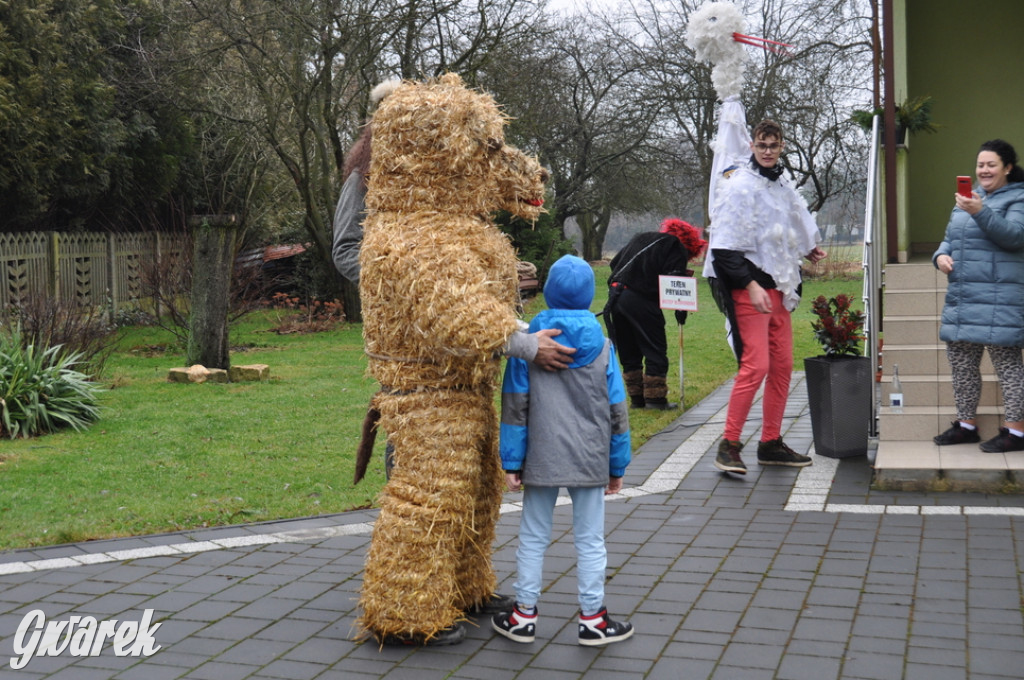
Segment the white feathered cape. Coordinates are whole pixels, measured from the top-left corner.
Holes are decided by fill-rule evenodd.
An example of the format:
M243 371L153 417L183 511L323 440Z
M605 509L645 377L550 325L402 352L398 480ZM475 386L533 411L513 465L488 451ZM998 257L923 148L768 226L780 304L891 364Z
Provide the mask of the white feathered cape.
M794 189L785 174L774 182L756 172L748 160L726 179L718 182L712 216L708 252L703 273L704 277L714 277L712 249L740 250L747 259L773 277L783 297L786 310L793 311L799 302L800 260L815 248L820 240L820 234L803 198Z

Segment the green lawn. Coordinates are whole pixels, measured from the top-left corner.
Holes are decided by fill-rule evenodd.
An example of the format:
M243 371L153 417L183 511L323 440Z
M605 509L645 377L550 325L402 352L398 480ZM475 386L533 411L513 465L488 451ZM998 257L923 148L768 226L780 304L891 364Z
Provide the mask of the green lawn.
M268 363L271 379L263 383L177 385L166 380L168 368L184 365L184 355L165 332L150 328L122 331L118 350L107 363L100 421L84 433L64 432L27 440L0 440L0 550L339 512L372 505L383 483L382 436L365 481L352 485L353 459L363 416L376 384L366 376L360 326L351 324L325 333L278 335L271 330L274 321L266 312L253 315L231 331L232 364ZM735 372L735 362L724 340L723 321L702 281L698 310L685 325L685 406L693 406ZM846 293L860 299L861 283L858 278L810 280L805 286L805 301L794 315L797 368L804 357L820 354L811 334L809 297ZM669 424L679 412L630 411L635 448ZM671 399L678 389L678 334L670 313ZM599 266L597 311L603 306L608 268ZM539 299L528 306L528 316L542 309Z

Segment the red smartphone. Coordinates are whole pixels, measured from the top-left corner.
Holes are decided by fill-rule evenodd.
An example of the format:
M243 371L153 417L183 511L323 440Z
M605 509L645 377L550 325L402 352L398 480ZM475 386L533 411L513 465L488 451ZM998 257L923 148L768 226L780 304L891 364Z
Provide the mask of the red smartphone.
M964 197L969 198L972 196L972 185L971 178L967 176L957 176L957 192Z

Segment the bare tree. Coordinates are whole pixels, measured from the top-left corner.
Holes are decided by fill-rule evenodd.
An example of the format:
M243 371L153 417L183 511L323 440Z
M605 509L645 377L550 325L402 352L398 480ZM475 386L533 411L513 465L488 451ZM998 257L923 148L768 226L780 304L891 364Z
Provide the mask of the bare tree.
M575 17L553 27L523 55L505 54L499 66L489 71L494 88L514 119L513 130L522 145L537 151L542 163L551 170L553 196L550 209L562 234L567 220L574 217L582 235L584 259L599 259L612 212L643 212L663 199L657 168L666 156L657 126L659 118L659 103L648 100L644 56L619 39L615 20L601 17Z
M806 0L797 3L778 0L749 0L740 4L748 20L751 33L794 46L786 53L750 50L751 60L743 96L749 124L769 116L782 124L787 131L786 161L815 211L831 198L859 188L857 175L862 172L863 141L849 122L850 111L870 93L870 2L866 0ZM682 0L669 6L655 0L635 4L634 17L644 31L638 49L646 49L650 56L648 74L655 85L653 89L679 138L678 152L691 155L690 172L697 172L692 181L703 186L704 215L708 214L706 189L712 162L710 144L716 132L718 103L710 77L711 65L695 61L692 50L684 44L688 18L703 2Z
M527 34L538 9L531 0L185 0L183 20L190 28L192 66L203 74L193 106L224 126L243 128L247 138L272 155L279 175L287 178L291 186L290 212L301 216L301 228L319 256L318 261L335 285L342 284L331 263L331 220L340 185L345 153L367 119L369 90L388 76L418 78L456 69L472 80L472 73L486 62L497 43L515 44L519 36ZM358 291L351 285L344 286L347 311L358 307Z

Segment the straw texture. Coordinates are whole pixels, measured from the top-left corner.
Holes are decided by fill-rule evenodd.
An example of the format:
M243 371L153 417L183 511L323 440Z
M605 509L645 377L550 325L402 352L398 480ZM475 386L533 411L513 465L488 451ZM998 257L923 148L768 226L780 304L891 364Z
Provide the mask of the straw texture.
M425 640L459 620L466 609L493 594L496 581L491 565L491 553L503 479L497 450L498 420L493 401L500 365L500 351L517 327L518 292L515 254L507 238L494 226L489 214L503 208L531 220L539 215L546 174L535 160L504 144L505 119L491 96L467 89L457 75L449 74L425 83L404 82L382 102L373 119L374 132L362 247L360 286L369 371L383 386L371 405L380 412L380 425L394 447L396 466L380 498L381 509L368 554L360 603L363 613L359 623L364 633L378 637L400 635Z

